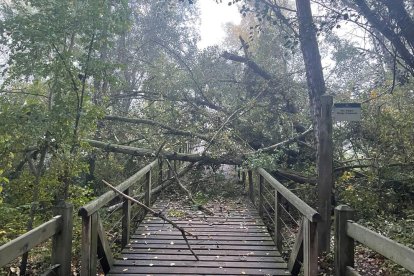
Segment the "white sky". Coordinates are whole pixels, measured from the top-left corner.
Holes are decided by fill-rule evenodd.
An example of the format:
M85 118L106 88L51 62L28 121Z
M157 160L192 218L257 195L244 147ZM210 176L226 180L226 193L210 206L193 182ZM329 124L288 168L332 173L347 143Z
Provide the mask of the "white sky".
M230 0L223 0L223 3L217 4L215 0L199 0L197 2L200 8L201 18L201 24L200 29L201 41L197 44L200 49L204 48L222 43L225 36L224 28L225 24L230 22L235 24L239 24L241 20L241 16L238 9L236 5L227 6Z

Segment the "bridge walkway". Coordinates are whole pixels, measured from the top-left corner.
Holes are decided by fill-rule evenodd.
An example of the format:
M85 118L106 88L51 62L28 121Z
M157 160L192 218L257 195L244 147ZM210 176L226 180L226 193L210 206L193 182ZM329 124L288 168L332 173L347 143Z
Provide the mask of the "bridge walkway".
M162 211L176 223L199 238L188 237L191 247L201 260L197 262L187 246L179 231L160 219L147 215L136 231L131 237L130 242L121 253L110 270L109 275L198 275L290 275L285 261L283 260L256 209L247 198L229 202L221 202L208 206L215 215L209 216L180 202L174 201L159 200L153 206L155 210Z

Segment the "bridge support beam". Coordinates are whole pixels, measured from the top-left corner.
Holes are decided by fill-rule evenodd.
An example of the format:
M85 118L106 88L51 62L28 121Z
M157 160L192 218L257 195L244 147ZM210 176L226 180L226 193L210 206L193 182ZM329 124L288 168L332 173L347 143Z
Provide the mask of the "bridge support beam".
M151 170L146 173L145 182L144 190L145 192L145 205L147 206L151 206L151 191L152 187L151 174ZM175 167L174 170L176 171ZM174 164L175 166L175 163Z

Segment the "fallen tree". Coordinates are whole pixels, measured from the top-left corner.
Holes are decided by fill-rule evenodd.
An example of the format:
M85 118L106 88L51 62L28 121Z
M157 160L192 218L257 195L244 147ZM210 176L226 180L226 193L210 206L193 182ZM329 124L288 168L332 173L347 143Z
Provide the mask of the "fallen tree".
M220 164L235 165L242 165L250 153L254 155L254 151L247 154L243 153L238 155L224 154L220 156L215 156L207 154L187 153L183 153L163 151L139 148L108 143L92 140L83 140L92 146L109 152L120 153L136 156L153 157L157 156L158 154L168 159L173 160L185 161L195 163L199 162L203 164L220 165ZM272 172L277 175L290 180L300 183L305 183L316 184L316 177L311 177L303 176L297 173L284 170L273 170ZM278 145L285 145L287 144L282 142ZM293 140L291 139L285 140L290 142ZM301 135L295 137L298 139Z
M102 149L109 152L122 153L135 156L154 157L158 155L158 154L168 159L174 160L185 161L194 163L199 162L210 164L216 164L241 165L245 159L244 155L236 156L228 154L224 154L220 156L213 156L209 154L185 153L174 152L161 150L160 152L157 150L139 148L108 143L98 141L94 140L86 139L82 141L89 143L91 146Z

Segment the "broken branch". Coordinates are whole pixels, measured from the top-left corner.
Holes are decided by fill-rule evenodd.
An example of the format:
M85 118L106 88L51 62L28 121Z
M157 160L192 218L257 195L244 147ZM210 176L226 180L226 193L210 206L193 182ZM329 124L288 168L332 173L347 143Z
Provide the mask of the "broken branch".
M133 202L143 208L150 213L155 217L161 218L164 221L170 224L175 228L181 232L181 234L185 241L190 251L196 259L198 262L200 258L196 255L188 241L187 236L187 235L195 237L197 240L197 236L194 235L183 228L179 226L174 222L168 218L161 212L156 212L156 211L137 200L131 197L120 191L112 185L103 179L102 182L112 190L115 192L119 194L123 197Z

